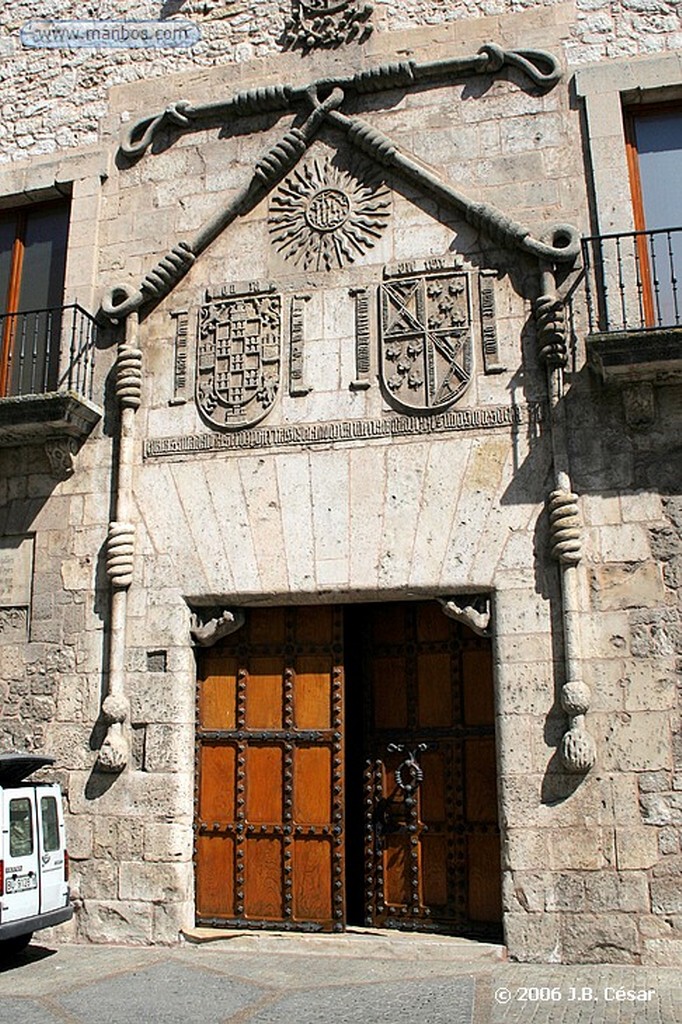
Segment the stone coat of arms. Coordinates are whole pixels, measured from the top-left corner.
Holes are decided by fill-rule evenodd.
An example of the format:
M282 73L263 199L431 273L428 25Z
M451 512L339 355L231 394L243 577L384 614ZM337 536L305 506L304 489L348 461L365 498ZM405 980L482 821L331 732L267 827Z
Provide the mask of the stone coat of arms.
M274 404L280 386L282 318L281 297L274 293L243 295L210 301L200 308L197 357L196 400L201 413L213 426L224 429L237 429L253 425L265 417Z
M446 409L462 395L470 382L472 353L472 324L469 282L467 273L452 273L447 275L424 275L383 281L379 288L381 345L380 366L382 386L390 403L407 412L437 412Z

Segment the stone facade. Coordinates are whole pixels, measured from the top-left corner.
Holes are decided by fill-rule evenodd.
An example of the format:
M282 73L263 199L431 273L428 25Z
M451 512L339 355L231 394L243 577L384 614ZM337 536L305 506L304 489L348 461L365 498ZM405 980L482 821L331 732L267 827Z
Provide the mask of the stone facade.
M0 585L0 746L53 753L64 789L76 915L71 936L94 942L172 943L194 920L193 854L196 662L190 627L207 609L486 596L491 607L505 937L511 956L524 961L682 963L682 853L681 620L680 385L671 377L613 387L586 367L587 307L577 261L565 257L575 235L629 228L620 188L626 175L619 109L605 111L597 99L605 81L616 98L640 84L658 99L681 95L682 21L677 3L554 3L374 1L369 37L332 47L288 48L282 38L289 4L262 3L256 20L245 3L165 3L163 13L197 22L203 41L189 51L23 49L16 32L35 12L21 0L0 11L0 51L9 88L0 135L0 206L70 192L71 216L65 295L92 312L104 307L92 402L104 414L58 479L44 446L34 441L0 448L0 558L13 582ZM407 349L391 350L391 317L408 283L436 335L443 316L456 324L462 347L427 387ZM221 375L220 338L227 318L268 328L267 373L246 395ZM543 83L522 63L496 64L493 42L506 52L542 50L556 57L563 76ZM396 65L477 57L479 65L422 85L401 77ZM96 16L157 18L161 5L122 2ZM89 5L46 4L43 17L91 17ZM194 107L247 96L215 116L186 116L185 99ZM393 67L371 91L347 83L386 64ZM172 109L149 140L133 125Z

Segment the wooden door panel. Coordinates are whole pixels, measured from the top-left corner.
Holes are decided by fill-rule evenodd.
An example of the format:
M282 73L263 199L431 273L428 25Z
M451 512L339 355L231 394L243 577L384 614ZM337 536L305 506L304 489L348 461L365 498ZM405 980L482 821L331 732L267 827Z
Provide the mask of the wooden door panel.
M234 838L230 835L219 835L215 836L199 835L196 842L197 862L196 885L196 897L197 913L206 916L232 916L234 911Z
M466 726L494 726L494 703L492 653L489 648L474 648L462 651L463 707L463 721Z
M491 877L497 879L500 871L500 838L498 834L470 834L467 838L468 904L468 913L471 920L478 922L499 922L502 916L501 895L501 888L490 884Z
M280 729L282 725L283 699L283 684L281 659L267 658L250 658L249 669L246 679L245 701L246 709L245 724L248 729Z
M302 746L295 749L293 758L294 772L293 780L294 820L301 825L325 824L331 820L332 808L332 764L331 749L320 746Z
M278 746L258 746L254 744L249 746L246 752L246 819L249 824L282 823L283 809L283 750Z
M293 693L295 712L295 724L298 729L329 729L331 725L332 706L330 681L332 677L333 669L331 658L325 655L301 656L296 659L293 683Z
M249 609L247 626L248 632L248 642L252 645L264 645L269 648L275 645L280 645L285 642L286 632L286 617L287 609L280 608Z
M282 921L284 914L282 839L266 836L246 839L244 861L244 913L247 919L270 921Z
M404 836L387 836L385 843L385 848L383 852L383 869L385 892L385 904L390 908L400 909L409 906L411 889L410 882L410 848L409 843Z
M408 723L407 683L404 659L396 657L378 657L373 661L372 669L373 715L375 729L406 728Z
M421 842L421 848L424 904L429 907L439 908L447 906L448 898L448 876L447 841L444 836L436 835L425 835Z
M199 715L204 728L208 730L234 729L236 724L236 682L237 664L236 659L223 657L209 657L205 659L203 667L204 671L200 687L200 702Z
M332 898L333 876L333 848L330 839L318 839L310 837L294 841L294 857L295 869L293 883L293 914L296 921L322 921L331 919L333 913Z
M340 609L322 608L257 609L247 613L245 625L202 657L198 678L199 693L196 866L198 923L235 926L282 927L308 926L330 930L344 927L343 719L342 616Z
M227 823L235 821L235 780L236 752L233 745L204 745L201 751L199 796L198 812L201 821L208 823L212 826L216 823Z
M332 646L335 626L335 618L339 616L339 611L332 606L325 606L322 605L297 609L296 640L301 644L312 644L316 646Z
M447 817L446 784L446 766L442 752L427 752L422 753L420 760L424 774L424 778L418 792L420 803L421 818L424 823L429 824L444 823Z
M358 621L365 661L367 721L365 788L367 802L365 855L368 868L366 922L374 925L468 932L501 918L501 888L497 810L491 644L446 617L435 602L397 605L393 608L370 606Z
M493 737L470 737L465 740L464 751L465 781L465 814L468 822L497 823L497 802L495 749Z
M449 652L442 653L427 653L417 656L417 674L418 726L423 727L448 727L452 725L452 688L450 683L451 659Z

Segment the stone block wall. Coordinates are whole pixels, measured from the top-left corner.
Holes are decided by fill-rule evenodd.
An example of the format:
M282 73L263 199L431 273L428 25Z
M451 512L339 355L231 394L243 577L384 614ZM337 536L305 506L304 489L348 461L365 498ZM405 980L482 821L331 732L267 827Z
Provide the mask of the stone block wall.
M291 16L290 0L261 0L256 18L247 0L205 3L185 2L175 16L164 22L191 21L201 32L201 41L189 50L130 51L104 48L96 51L23 47L19 34L22 25L35 20L38 14L30 0L20 0L0 10L0 54L13 83L11 115L4 119L0 132L0 161L11 161L70 148L97 145L100 120L107 115L107 92L114 86L165 76L170 72L196 71L280 55L286 20ZM561 31L561 45L566 61L572 66L612 59L678 50L682 36L682 18L676 0L662 0L653 7L622 0L581 0L575 5L548 0L466 0L445 4L436 0L374 0L372 22L374 31L362 50L375 57L389 31L400 48L400 33L418 28L448 28L454 41L466 35L473 23L477 26L477 38L483 43L511 34L514 25L524 22L524 46L543 46L549 32ZM163 4L150 0L112 0L97 7L96 19L142 20L163 17ZM44 0L38 16L45 21L94 18L88 4ZM346 52L352 53L361 47L351 44Z
M597 748L597 764L585 777L566 774L556 752L568 722L560 700L565 668L558 568L550 558L546 498L554 483L544 368L539 365L530 301L538 294L537 270L472 229L461 217L388 174L391 221L369 249L332 273L301 272L272 244L266 200L223 233L140 327L143 367L141 406L135 414L131 502L137 532L124 635L131 760L122 776L102 774L95 763L107 724L99 713L107 685L110 590L105 570L107 529L113 510L118 413L113 397L115 338L98 355L96 390L105 418L78 453L74 476L56 483L41 448L0 450L0 536L35 536L29 621L0 629L0 745L54 753L66 796L73 891L79 912L71 934L90 941L173 942L194 914L192 852L196 662L189 635L190 609L214 603L263 604L388 600L477 592L492 595L506 942L516 959L672 963L682 960L680 729L680 508L675 460L680 436L679 388L657 387L652 422L633 428L622 403L583 370L584 298L576 291L566 409L572 477L582 516L579 625L582 671L593 695L586 721ZM0 195L34 194L47 180L75 182L68 290L95 309L103 290L122 278L136 284L179 239L189 237L248 180L256 161L284 131L265 115L231 131L167 132L158 146L133 163L113 159L122 128L180 98L204 102L253 86L346 73L405 55L420 61L474 53L485 41L551 50L572 64L680 46L680 13L672 2L653 14L622 4L496 4L385 3L375 0L375 32L365 45L312 54L282 53L276 37L283 5L261 5L256 23L241 4L185 4L182 13L200 22L205 40L193 53L174 53L172 76L164 53L61 52L38 97L21 86L45 60L44 52L20 50L14 31L32 13L20 2L0 13L0 49L12 62L18 107L1 132ZM361 115L466 195L495 205L536 232L565 220L588 232L591 221L580 122L566 81L543 96L509 77L392 94L385 107L370 97L356 104ZM305 436L309 424L384 422L394 414L377 384L376 348L367 387L354 391L354 288L379 285L385 265L458 256L467 271L493 270L501 373L485 373L479 339L472 383L457 407L465 414L456 428L368 438ZM197 313L207 289L254 280L276 283L287 305L305 293L304 394L291 394L283 379L278 405L243 447L200 449L215 433L193 400L194 350L185 392L178 396L175 357L177 313ZM302 163L352 162L332 131L314 143ZM110 16L157 17L157 5L119 3ZM519 421L490 413L519 407Z

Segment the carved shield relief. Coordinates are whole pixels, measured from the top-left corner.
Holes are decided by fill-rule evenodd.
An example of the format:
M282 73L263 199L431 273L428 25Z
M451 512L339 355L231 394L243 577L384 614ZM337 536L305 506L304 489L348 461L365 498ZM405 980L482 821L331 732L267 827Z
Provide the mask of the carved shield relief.
M446 275L426 275L384 281L379 287L380 321L380 367L382 384L387 397L392 404L407 412L437 412L450 406L464 393L470 381L472 352L472 325L469 281L467 273L454 272Z
M253 425L265 417L274 404L280 386L282 305L280 295L270 292L216 299L203 305L200 310L198 338L196 399L200 411L212 426L224 429L236 429Z

